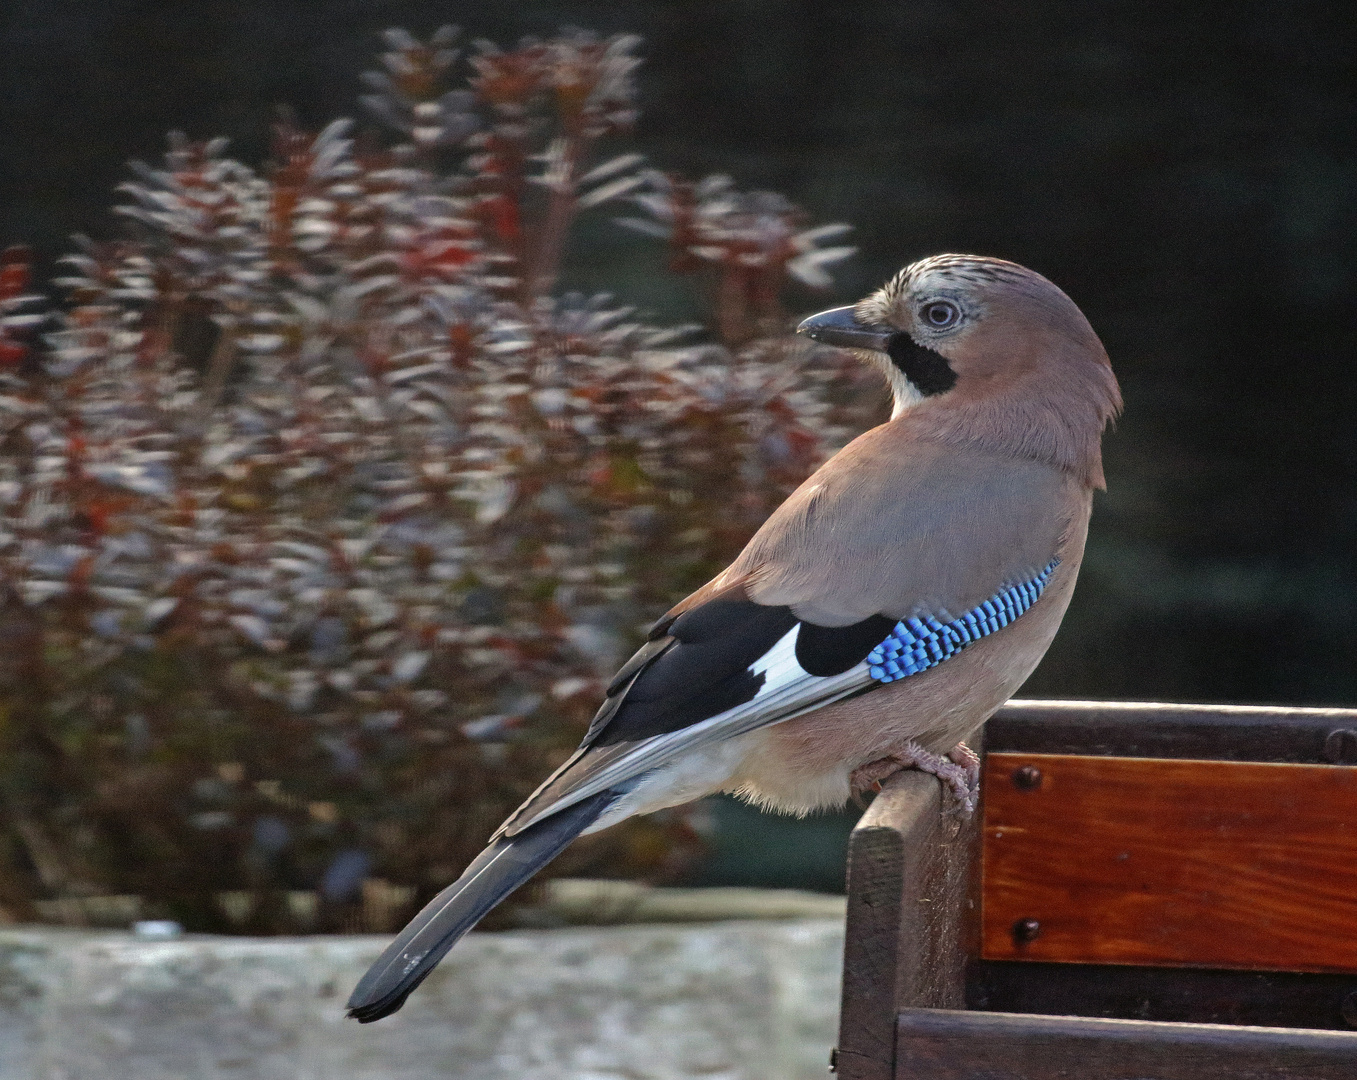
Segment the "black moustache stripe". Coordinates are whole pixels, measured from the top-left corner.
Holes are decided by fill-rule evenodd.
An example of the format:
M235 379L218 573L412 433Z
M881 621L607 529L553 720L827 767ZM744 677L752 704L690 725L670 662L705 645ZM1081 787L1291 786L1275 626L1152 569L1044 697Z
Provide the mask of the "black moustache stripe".
M924 396L932 396L950 390L957 382L957 375L950 367L944 357L932 350L919 345L907 333L901 332L891 336L887 346L887 352L894 364Z

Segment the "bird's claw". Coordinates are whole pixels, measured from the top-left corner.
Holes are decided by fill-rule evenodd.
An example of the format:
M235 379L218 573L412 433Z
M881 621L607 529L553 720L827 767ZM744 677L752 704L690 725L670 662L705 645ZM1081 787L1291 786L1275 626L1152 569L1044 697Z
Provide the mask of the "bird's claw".
M963 742L959 742L945 757L964 771L966 786L966 794L962 801L966 804L968 813L973 812L978 798L981 772L981 760L978 754Z
M881 782L898 772L910 767L912 763L901 756L889 755L857 767L850 776L850 798L859 809L865 809L866 804L862 798L867 791L880 792Z
M860 808L864 806L862 796L868 791L880 792L882 781L898 772L912 767L934 775L950 789L967 817L974 812L978 800L980 769L980 758L962 742L945 755L931 753L912 740L899 751L858 767L850 776L850 792L852 800Z

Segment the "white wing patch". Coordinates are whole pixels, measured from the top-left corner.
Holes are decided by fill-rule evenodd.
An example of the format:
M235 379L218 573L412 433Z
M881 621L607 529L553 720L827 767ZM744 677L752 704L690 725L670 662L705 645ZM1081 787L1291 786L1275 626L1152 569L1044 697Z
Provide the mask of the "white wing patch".
M801 667L795 656L799 622L747 669L764 677L763 684L752 700L687 727L637 743L629 752L604 766L577 787L522 822L514 822L514 832L587 797L612 788L629 790L586 831L595 831L630 816L684 803L721 789L734 774L751 743L738 736L806 713L874 684L865 662L833 677L812 676Z

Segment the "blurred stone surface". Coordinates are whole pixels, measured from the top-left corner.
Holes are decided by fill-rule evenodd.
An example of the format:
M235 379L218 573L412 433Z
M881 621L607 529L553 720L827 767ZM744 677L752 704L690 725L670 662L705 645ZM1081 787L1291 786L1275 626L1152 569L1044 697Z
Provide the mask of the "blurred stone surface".
M542 901L534 907L517 909L522 927L543 928L565 925L596 925L686 922L713 922L738 919L790 919L827 918L842 921L846 916L846 896L797 890L732 887L685 888L655 887L635 881L559 878L545 882Z
M343 1019L342 1000L387 940L379 937L252 938L190 937L166 942L138 941L127 934L26 927L0 929L0 1080L448 1080L681 1080L794 1080L823 1076L836 1029L843 925L840 918L475 933L458 946L395 1017L367 1027Z

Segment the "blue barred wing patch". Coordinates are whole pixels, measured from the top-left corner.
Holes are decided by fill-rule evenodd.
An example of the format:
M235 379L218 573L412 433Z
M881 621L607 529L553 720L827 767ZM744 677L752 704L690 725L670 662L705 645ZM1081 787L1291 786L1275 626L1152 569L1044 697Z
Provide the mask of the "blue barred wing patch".
M1029 581L1005 588L972 610L944 624L931 616L922 619L914 617L898 622L888 637L868 654L866 659L871 677L883 683L889 683L935 666L973 642L1006 626L1028 610L1040 596L1059 562L1055 559Z

